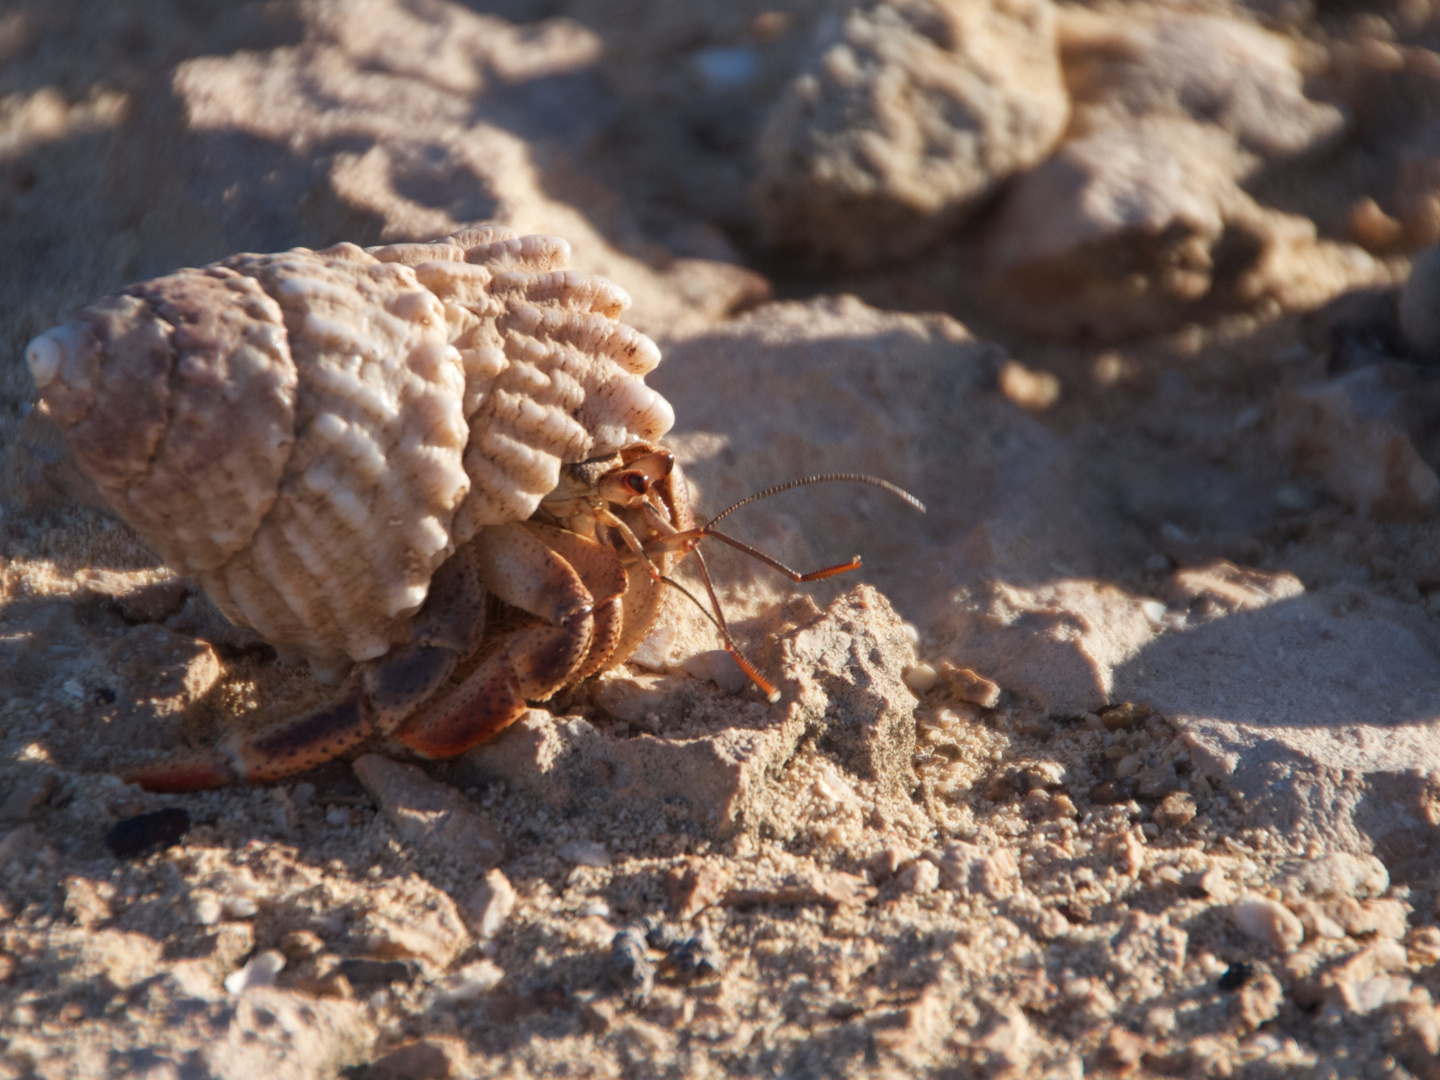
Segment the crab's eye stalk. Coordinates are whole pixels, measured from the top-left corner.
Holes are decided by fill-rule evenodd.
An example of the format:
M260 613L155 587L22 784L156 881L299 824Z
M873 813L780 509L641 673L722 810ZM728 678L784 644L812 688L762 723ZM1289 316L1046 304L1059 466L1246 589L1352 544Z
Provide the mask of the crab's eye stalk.
M604 500L624 506L637 506L646 501L653 487L670 474L674 466L674 457L669 451L655 451L636 458L602 477L598 484L598 493Z

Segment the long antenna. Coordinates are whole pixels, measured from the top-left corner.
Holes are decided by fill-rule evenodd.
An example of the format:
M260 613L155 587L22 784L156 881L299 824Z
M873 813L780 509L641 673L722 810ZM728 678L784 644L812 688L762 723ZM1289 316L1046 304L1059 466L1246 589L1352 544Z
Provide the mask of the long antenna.
M791 489L816 483L838 481L860 482L883 489L897 496L923 514L926 510L924 504L916 497L893 483L867 474L849 473L832 473L815 475L790 481L747 496L713 517L704 527L707 531L722 519L743 506Z

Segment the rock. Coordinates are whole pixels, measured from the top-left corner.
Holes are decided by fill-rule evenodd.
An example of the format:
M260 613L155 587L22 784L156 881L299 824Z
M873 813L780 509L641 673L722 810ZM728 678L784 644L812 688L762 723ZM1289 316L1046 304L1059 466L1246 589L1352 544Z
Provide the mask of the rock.
M672 911L676 918L683 920L690 919L719 900L725 891L730 876L722 866L699 859L692 859L685 866L674 868L667 873L665 884Z
M1440 478L1416 448L1409 431L1433 426L1440 415L1440 384L1425 380L1411 366L1388 363L1363 368L1323 383L1286 388L1276 395L1275 443L1298 472L1322 481L1331 493L1363 515L1388 520L1417 520L1430 516L1440 505Z
M1189 823L1197 814L1197 807L1194 799L1191 795L1181 792L1174 792L1164 798L1153 814L1154 821L1163 828L1179 828Z
M281 938L279 945L280 951L292 962L299 962L310 958L320 953L324 948L324 940L312 931L301 929L286 932Z
M994 900L1008 897L1020 887L1019 868L1012 853L1006 848L987 849L962 842L952 842L940 850L937 861L941 882L945 888L967 895L975 895Z
M76 597L78 601L104 602L114 604L126 618L136 622L163 622L180 611L191 592L191 582L163 567L156 570L125 572L93 568L81 570L74 576L79 587Z
M1169 593L1173 602L1190 610L1192 616L1199 605L1207 609L1199 613L1203 617L1213 614L1229 614L1239 611L1255 610L1304 593L1304 587L1300 579L1291 573L1266 571L1247 567L1239 567L1227 560L1219 559L1197 567L1178 570L1171 578Z
M1138 1067L1142 1059L1152 1048L1150 1041L1118 1025L1109 1030L1095 1056L1096 1064L1121 1076L1128 1074Z
M427 990L427 995L435 1004L451 1004L474 1000L491 991L503 981L505 974L501 968L490 960L482 959L463 966L457 972L433 982Z
M992 709L999 704L1001 689L997 684L969 668L958 666L948 661L942 661L940 665L940 674L949 685L952 691L960 700L979 705L983 708Z
M1431 246L1413 256L1408 277L1400 292L1397 307L1399 328L1404 342L1412 357L1423 363L1432 364L1440 363L1440 247Z
M1069 114L1054 39L1055 10L1047 0L1001 4L986 0L908 0L850 10L811 68L797 78L772 109L758 143L760 175L755 185L755 201L765 240L771 246L820 270L855 270L914 254L958 224L1010 175L1041 161L1062 134Z
M1241 1030L1250 1031L1275 1018L1279 1013L1284 997L1284 990L1279 980L1269 972L1262 972L1240 989L1231 1007L1231 1013Z
M455 1036L431 1035L422 1039L408 1043L391 1051L371 1064L368 1070L379 1080L446 1080L462 1068L468 1055L464 1040Z
M1387 269L1359 247L1319 239L1310 220L1259 206L1238 184L1247 164L1230 134L1213 126L1154 113L1072 138L1044 163L1017 179L1004 199L990 234L988 293L1000 310L1029 329L1068 339L1108 340L1173 326L1186 319L1268 303L1286 310L1309 310L1350 289L1389 281Z
M1288 952L1298 946L1304 938L1304 929L1299 919L1279 902L1248 893L1229 906L1229 919L1239 931L1254 941L1278 952Z
M1067 67L1084 73L1071 87L1076 99L1076 127L1086 131L1156 113L1203 122L1230 135L1241 148L1266 158L1285 157L1322 149L1342 135L1346 118L1335 105L1306 98L1299 51L1291 40L1234 17L1153 10L1139 15L1100 14L1089 9L1066 8L1060 21L1060 37Z
M470 938L454 904L449 896L413 875L406 879L386 886L375 899L375 907L356 922L352 934L371 955L381 960L416 959L430 972L443 971L470 943Z
M1390 888L1390 876L1383 863L1373 855L1355 855L1344 852L1333 852L1319 858L1305 861L1290 871L1283 880L1281 888L1286 899L1298 902L1301 898L1328 899L1351 897L1358 899L1381 896Z
M209 643L181 635L159 625L143 624L129 629L103 653L103 658L121 717L131 724L153 724L181 719L193 705L213 688L221 675L221 663Z
M255 987L239 998L228 1025L212 1042L200 1044L195 1065L218 1080L250 1080L261 1076L274 1080L308 1080L314 1076L329 1075L361 1061L374 1037L355 1003L317 997L271 987Z
M1003 364L997 377L997 388L1004 397L1019 407L1033 411L1042 411L1054 405L1060 399L1061 387L1059 378L1052 373L1029 369L1012 359Z
M276 975L286 966L286 956L278 950L266 950L257 954L241 968L225 978L224 983L225 989L232 994L240 995L259 987L272 987L275 983Z
M435 859L458 862L477 871L489 870L503 858L503 841L494 825L460 791L431 779L418 767L399 763L377 754L368 754L354 760L354 772L405 842Z
M1131 909L1120 928L1110 941L1111 949L1108 962L1118 978L1151 977L1164 980L1168 974L1177 972L1185 966L1189 937L1185 930L1171 924L1166 916L1153 917L1138 909Z
M980 1060L987 1076L998 1079L1025 1076L1035 1052L1037 1042L1034 1030L1022 1011L1016 1007L998 1016L985 1033L973 1045L981 1052Z
M152 852L166 849L180 842L190 826L190 816L183 808L170 807L154 812L140 815L120 821L107 832L104 839L106 847L118 858L128 859L139 858Z
M608 965L609 978L633 1005L642 1005L654 992L655 968L647 954L647 945L643 933L633 927L627 927L616 933L612 941Z
M1398 606L1350 586L1334 586L1166 632L1112 672L1115 695L1150 702L1182 732L1194 770L1232 793L1252 825L1304 837L1333 851L1375 851L1394 880L1423 872L1440 848L1440 830L1427 822L1437 786L1428 776L1440 767L1440 665L1425 631Z
M932 665L921 663L908 665L902 672L902 679L906 685L917 697L921 697L940 682L940 675Z
M887 600L873 588L861 584L830 604L822 617L783 636L777 644L788 719L824 717L824 728L817 745L859 778L879 782L890 797L905 798L915 783L910 763L915 748L915 729L911 702L904 683L904 658L911 648L902 624Z
M481 942L495 937L514 908L517 897L514 888L501 870L492 868L466 896L461 906L461 912L473 935Z
M737 708L733 699L697 680L684 681L679 703L688 718L684 733L613 738L585 721L533 710L496 739L467 754L462 767L480 783L501 779L536 795L551 805L578 813L614 813L616 808L645 817L660 817L723 837L754 828L787 808L775 801L784 770L804 733L817 733L820 748L858 776L877 783L886 794L909 803L914 699L900 678L911 651L897 615L875 590L862 586L840 597L822 614L806 601L796 609L804 625L785 622L785 608L770 612L788 631L768 648L772 657L761 664L782 687L784 704L778 708L753 702Z
M922 859L913 862L902 870L898 876L899 887L906 892L922 895L927 895L939 887L941 878L940 870L934 863Z
M1056 714L1079 715L1107 704L1113 692L1113 671L1148 645L1156 634L1142 601L1106 584L1086 581L1061 581L1036 588L1015 587L994 581L955 593L947 619L937 636L949 642L945 649L959 663L984 671L1002 687Z
M718 947L708 930L702 928L698 932L675 943L669 950L659 969L661 973L683 984L715 976L723 971L725 964Z
M1291 42L1235 19L1198 14L1106 15L1084 9L1066 9L1060 36L1076 102L1070 137L1050 158L1014 182L991 233L989 293L1016 320L1054 335L1104 340L1168 326L1213 312L1268 303L1289 310L1311 308L1361 283L1383 281L1389 272L1358 247L1319 240L1310 220L1262 207L1241 186L1261 162L1319 150L1341 135L1345 119L1335 106L1306 99Z

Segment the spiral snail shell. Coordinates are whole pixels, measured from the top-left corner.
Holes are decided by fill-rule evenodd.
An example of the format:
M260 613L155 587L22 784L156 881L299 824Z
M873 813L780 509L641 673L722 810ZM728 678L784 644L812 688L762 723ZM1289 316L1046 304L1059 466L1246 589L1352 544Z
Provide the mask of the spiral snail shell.
M616 320L630 298L609 280L565 269L569 248L563 240L491 226L462 231L435 242L242 255L146 281L93 304L30 342L26 355L45 409L65 435L80 466L116 510L170 565L196 580L226 617L327 671L382 655L404 637L439 565L482 526L527 519L559 480L561 466L660 438L674 422L669 404L642 381L661 357L650 339Z

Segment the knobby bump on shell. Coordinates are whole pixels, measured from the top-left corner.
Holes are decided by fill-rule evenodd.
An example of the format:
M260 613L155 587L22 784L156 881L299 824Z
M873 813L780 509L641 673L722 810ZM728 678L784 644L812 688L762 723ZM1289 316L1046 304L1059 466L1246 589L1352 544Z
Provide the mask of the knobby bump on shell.
M45 409L66 436L79 465L117 511L171 566L195 579L226 616L325 671L381 655L404 637L435 570L451 552L483 526L528 518L558 482L560 466L661 437L674 422L671 407L642 380L660 359L653 341L616 320L630 298L611 281L565 269L569 249L564 240L482 226L433 242L242 255L138 284L91 305L28 344L27 357Z

